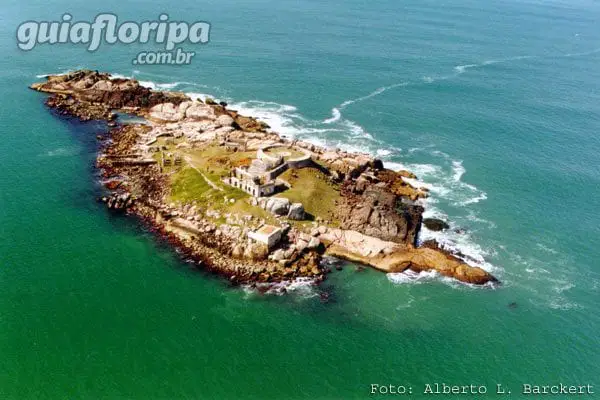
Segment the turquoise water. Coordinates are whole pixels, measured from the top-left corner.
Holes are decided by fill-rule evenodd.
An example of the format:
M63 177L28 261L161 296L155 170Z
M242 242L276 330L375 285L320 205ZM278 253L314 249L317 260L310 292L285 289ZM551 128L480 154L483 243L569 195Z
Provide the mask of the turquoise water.
M4 5L1 20L3 57L0 61L2 136L0 155L0 397L8 399L71 398L212 398L223 399L368 398L372 383L412 386L414 398L421 398L425 383L485 384L492 393L497 382L509 387L518 399L521 384L600 384L600 312L599 230L600 78L600 5L592 1L458 1L448 4L430 1L331 2L327 1L217 1L154 5L138 1L126 5L109 0L99 5L74 5L60 1ZM432 192L427 213L446 218L464 234L448 233L436 238L462 251L504 281L501 289L476 289L428 276L388 276L347 264L324 284L333 301L323 305L310 289L300 288L288 296L256 296L190 267L134 221L112 216L93 200L98 191L93 168L96 134L104 129L101 124L82 124L57 118L44 108L42 95L25 89L37 76L81 67L100 69L138 79L156 87L225 99L239 109L260 116L284 134L379 155L391 166L412 169ZM131 59L148 45L113 45L90 54L78 46L42 46L28 53L19 52L13 39L17 24L28 19L57 19L65 12L87 21L100 11L116 12L122 20L154 19L164 10L174 19L206 20L212 23L211 43L198 48L192 66L132 66Z

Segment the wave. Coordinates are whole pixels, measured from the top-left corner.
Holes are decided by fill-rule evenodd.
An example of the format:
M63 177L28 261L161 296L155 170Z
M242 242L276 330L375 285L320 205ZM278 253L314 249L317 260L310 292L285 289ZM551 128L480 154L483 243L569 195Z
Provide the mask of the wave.
M317 284L314 279L306 277L299 277L292 280L272 283L258 283L254 285L242 285L242 288L248 297L260 294L273 295L281 296L287 294L293 294L302 299L314 298L320 296L319 292L317 289Z
M464 65L459 65L454 67L454 70L459 73L461 74L467 71L467 69L472 68L474 68L480 66L480 64L468 64Z
M600 48L599 48L588 51L576 53L568 53L563 56L565 57L575 57L591 55L593 54L600 53Z
M392 282L396 284L419 284L437 279L441 275L436 271L428 271L416 272L411 270L407 270L399 273L389 273L385 276Z
M497 286L492 283L487 283L484 285L475 285L459 281L453 278L443 276L436 271L426 271L416 272L409 269L398 273L387 273L386 276L389 281L397 285L407 285L405 284L415 285L434 282L439 282L448 286L454 289L467 289L495 288ZM409 308L412 302L410 300L408 303L400 308Z
M170 90L175 88L182 84L183 84L183 82L163 83L155 83L151 81L144 81L140 80L139 83L140 85L148 88L154 90Z
M330 124L339 121L341 118L341 113L339 109L337 108L333 108L332 111L332 117L324 120L323 123L326 124Z
M321 121L326 124L331 124L331 123L340 121L342 119L342 115L341 110L342 110L351 105L357 103L370 99L379 95L383 93L388 90L393 89L398 87L407 86L410 82L401 82L382 87L381 87L366 95L344 101L337 106L331 109L331 117Z

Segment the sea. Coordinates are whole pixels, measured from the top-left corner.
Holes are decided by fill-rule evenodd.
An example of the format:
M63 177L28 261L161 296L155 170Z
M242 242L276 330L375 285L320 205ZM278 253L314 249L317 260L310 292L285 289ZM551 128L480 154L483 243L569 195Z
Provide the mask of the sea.
M487 393L439 396L453 398L534 398L523 393L523 385L592 385L594 393L581 398L600 398L600 34L600 2L591 0L382 0L367 2L360 0L181 0L177 2L32 0L2 3L0 46L0 399L296 399L431 398L426 385L477 385ZM44 96L27 88L47 75L81 68L95 69L134 78L148 87L225 101L241 113L260 118L282 135L336 148L369 153L382 159L388 168L410 170L419 177L412 183L429 189L425 215L448 220L451 229L441 232L421 231L420 240L435 239L500 278L501 286L473 287L430 273L385 274L342 261L319 288L304 280L290 283L286 296L233 286L187 262L134 219L112 214L95 201L100 189L93 162L105 124L58 117L44 106ZM91 21L100 12L112 12L122 21L156 20L162 12L172 21L205 21L211 24L209 44L182 43L180 47L196 53L190 65L133 65L132 60L139 51L165 48L161 43L104 44L94 53L81 44L40 44L26 53L17 47L16 28L24 21L58 21L67 12L77 21ZM406 390L403 395L382 394L389 385ZM511 394L496 394L498 383Z

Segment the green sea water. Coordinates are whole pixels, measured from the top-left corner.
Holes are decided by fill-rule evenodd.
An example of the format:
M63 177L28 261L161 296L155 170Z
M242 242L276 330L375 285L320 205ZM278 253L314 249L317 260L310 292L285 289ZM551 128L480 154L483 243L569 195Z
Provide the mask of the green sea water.
M371 395L371 383L411 386L413 398L430 398L423 393L426 384L486 385L489 393L475 398L522 398L521 384L592 384L600 394L600 272L599 268L600 124L600 6L595 1L375 1L219 1L160 3L106 1L99 5L56 0L4 4L0 19L1 138L0 143L0 399L84 398L134 399L339 399L385 397ZM223 99L238 110L261 117L282 134L378 155L391 167L411 169L431 192L426 213L449 220L453 229L442 234L424 231L421 239L436 238L500 277L500 288L474 288L426 274L388 276L347 263L318 289L301 285L286 296L260 295L228 284L191 266L134 220L112 215L94 201L100 190L95 172L96 135L106 129L101 123L82 123L57 117L45 108L42 95L26 88L41 75L86 67L134 77L152 87ZM212 24L211 43L198 47L192 66L132 66L131 59L148 45L107 45L92 54L75 45L41 46L25 54L16 48L15 29L23 20L57 20L67 11L77 20L90 20L101 11L114 12L123 20L146 21L166 11L172 19L205 20ZM511 395L495 395L496 383L511 389ZM330 292L330 302L321 302L317 291Z

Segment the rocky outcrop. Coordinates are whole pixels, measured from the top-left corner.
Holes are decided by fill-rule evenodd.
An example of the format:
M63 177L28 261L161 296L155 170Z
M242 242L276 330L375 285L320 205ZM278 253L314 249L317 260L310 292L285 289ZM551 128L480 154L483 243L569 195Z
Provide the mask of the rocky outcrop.
M251 201L254 205L258 206L272 214L278 216L286 216L288 219L300 221L305 219L306 217L305 209L301 203L291 203L289 199L282 197L263 197L258 199L252 199Z
M260 198L258 201L258 205L265 210L275 215L284 216L288 214L290 207L290 202L287 198L273 197L268 198Z
M213 108L202 103L198 102L194 102L189 108L187 108L185 113L187 118L194 119L194 120L213 119L215 115Z
M31 84L32 89L53 94L47 101L48 105L70 115L75 115L83 120L98 119L108 119L110 115L109 110L126 108L132 110L149 108L162 103L172 103L177 105L182 102L191 100L182 93L166 92L158 92L142 86L135 79L128 79L112 78L109 74L88 70L81 70L62 75L48 76L46 82Z
M217 125L225 127L226 126L232 126L234 123L235 122L233 118L230 116L226 114L222 114L224 115L220 115L216 120L216 123Z
M410 269L416 272L427 271L435 271L444 276L454 278L463 282L480 285L488 283L498 283L497 279L491 274L479 267L472 267L457 257L443 250L429 247L417 248L377 239L364 235L358 232L338 230L330 230L327 234L321 235L321 239L325 239L327 244L327 254L365 264L388 273L401 272Z
M401 243L415 244L421 224L423 208L415 205L404 204L398 196L377 186L370 186L361 192L362 188L356 189L360 183L347 185L343 203L339 208L338 213L343 229L354 230L383 240Z

